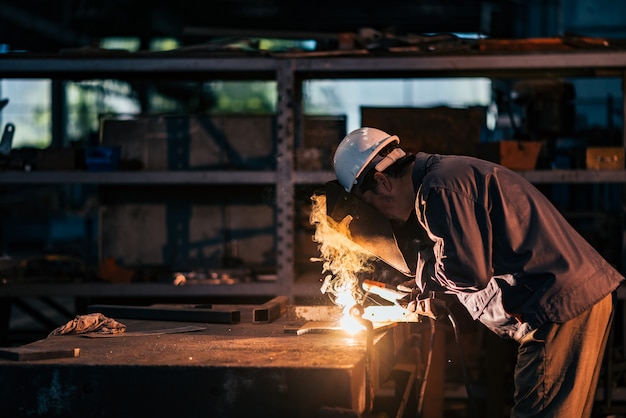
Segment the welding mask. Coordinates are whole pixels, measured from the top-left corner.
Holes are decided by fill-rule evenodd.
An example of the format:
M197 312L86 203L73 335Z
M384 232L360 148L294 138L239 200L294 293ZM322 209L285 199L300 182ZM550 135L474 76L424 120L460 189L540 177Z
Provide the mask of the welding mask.
M350 193L346 192L342 186L336 181L331 181L325 184L326 198L326 212L329 217L338 224L346 225L345 219L349 217L348 230L351 240L393 268L408 276L412 275L405 259L399 247L394 231L390 222L372 206Z

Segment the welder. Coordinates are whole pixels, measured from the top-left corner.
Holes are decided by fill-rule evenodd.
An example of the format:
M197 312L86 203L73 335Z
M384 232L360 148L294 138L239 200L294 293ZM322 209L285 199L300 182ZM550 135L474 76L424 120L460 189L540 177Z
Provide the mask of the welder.
M379 129L364 127L350 132L339 144L334 155L334 168L337 179L345 190L373 207L397 228L420 228L428 245L420 245L416 255L415 284L419 296L408 305L411 311L431 315L429 297L438 292L455 295L474 320L478 320L497 335L517 341L518 351L514 374L514 396L511 417L589 417L592 411L600 369L613 316L616 290L624 280L623 276L592 247L567 221L546 196L518 173L497 164L468 156L431 154L423 152L408 154L400 148L400 139Z

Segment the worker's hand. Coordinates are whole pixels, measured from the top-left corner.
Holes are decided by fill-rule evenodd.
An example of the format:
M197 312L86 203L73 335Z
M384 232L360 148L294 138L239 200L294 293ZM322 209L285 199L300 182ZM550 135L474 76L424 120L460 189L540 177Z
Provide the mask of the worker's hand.
M416 299L410 302L407 308L410 312L414 312L420 315L426 316L431 318L436 319L440 317L445 314L447 310L445 301L441 299L436 298L432 292L428 298Z
M433 319L437 319L436 314L432 311L431 306L431 300L429 297L428 299L418 300L414 300L409 303L407 307L408 311L416 313L420 315L429 317Z
M401 305L405 307L417 298L422 292L418 286L416 281L413 279L402 283L396 286L396 289L406 295L402 299Z
M415 300L421 293L421 292L414 278L410 280L397 285L396 288L399 291L409 294L408 300Z

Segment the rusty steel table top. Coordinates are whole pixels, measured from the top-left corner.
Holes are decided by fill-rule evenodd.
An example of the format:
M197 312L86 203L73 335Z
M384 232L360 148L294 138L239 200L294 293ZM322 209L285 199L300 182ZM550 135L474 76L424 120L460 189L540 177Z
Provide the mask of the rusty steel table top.
M363 334L353 337L336 330L311 332L300 335L289 331L302 324L288 321L284 316L270 323L253 323L243 315L240 323L226 324L115 319L127 325L126 332L112 336L61 335L47 338L14 349L18 353L23 350L22 358L0 359L0 403L8 416L93 417L235 417L242 416L269 417L318 417L326 410L326 416L340 416L347 411L359 415L366 407L366 392L369 384L378 385L393 366L394 358L409 338L408 324L398 324L375 329L373 353L366 353L366 338ZM367 374L368 367L374 371L369 378ZM76 356L64 355L73 350Z

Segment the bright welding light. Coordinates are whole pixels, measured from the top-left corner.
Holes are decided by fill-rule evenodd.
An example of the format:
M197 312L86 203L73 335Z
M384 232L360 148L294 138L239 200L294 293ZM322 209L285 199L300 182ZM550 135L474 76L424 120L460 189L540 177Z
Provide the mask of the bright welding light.
M344 289L342 292L338 293L335 302L338 305L343 307L342 316L339 324L341 328L351 335L354 335L359 332L365 329L350 313L351 307L357 303L353 294L350 289Z
M333 273L326 275L320 289L322 293L331 295L334 303L344 310L338 326L353 336L366 328L350 314L350 308L358 304L362 303L363 293L359 286L358 273L369 272L372 268L371 262L376 258L351 240L348 227L352 217L345 217L339 225L326 215L326 197L322 195L312 196L312 205L310 217L311 224L315 226L314 242L320 243L318 247L321 257L310 261L323 261L322 271Z
M411 312L399 305L395 305L391 306L367 306L362 318L375 322L419 322L419 317L415 312Z
M365 330L365 327L354 318L349 312L350 308L346 308L342 317L340 321L340 327L344 330L349 334L353 336L354 335Z
M350 291L349 296L356 298L362 296L358 284L357 273L371 271L371 262L376 258L351 240L349 231L346 225L338 224L326 215L326 197L322 195L314 195L312 201L310 220L311 224L315 226L315 234L313 240L319 244L320 257L315 260L323 262L322 271L329 273L325 278L321 288L321 292L332 296L336 304L344 307L354 305L354 300L343 301L345 291Z
M340 306L344 307L344 313L346 313L346 308L348 308L356 304L356 300L350 289L346 289L341 292L342 293L337 294L335 301L336 304Z

